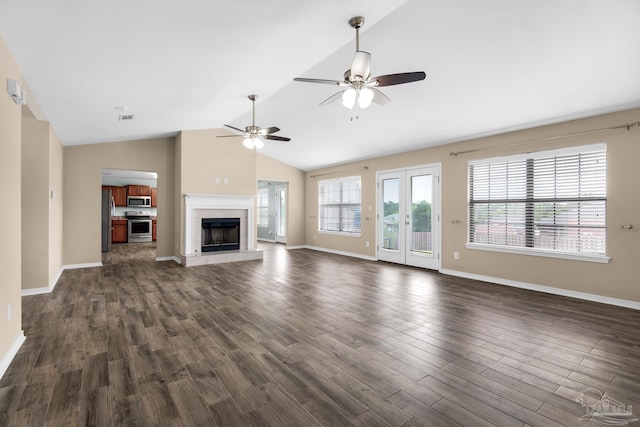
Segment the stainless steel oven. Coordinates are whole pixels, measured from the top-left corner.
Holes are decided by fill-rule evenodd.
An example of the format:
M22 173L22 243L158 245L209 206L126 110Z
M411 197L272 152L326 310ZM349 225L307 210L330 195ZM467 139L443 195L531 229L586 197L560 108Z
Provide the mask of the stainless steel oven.
M128 242L133 243L152 242L152 220L148 211L128 211L126 214L128 221Z

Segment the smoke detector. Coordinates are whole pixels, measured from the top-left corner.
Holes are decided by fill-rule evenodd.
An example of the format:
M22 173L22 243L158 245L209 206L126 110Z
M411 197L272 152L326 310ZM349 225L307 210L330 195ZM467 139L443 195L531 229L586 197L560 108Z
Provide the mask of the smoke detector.
M120 121L129 120L133 120L134 116L134 114L126 114L128 110L128 106L118 106L114 108L122 113L122 114L119 115L118 120Z

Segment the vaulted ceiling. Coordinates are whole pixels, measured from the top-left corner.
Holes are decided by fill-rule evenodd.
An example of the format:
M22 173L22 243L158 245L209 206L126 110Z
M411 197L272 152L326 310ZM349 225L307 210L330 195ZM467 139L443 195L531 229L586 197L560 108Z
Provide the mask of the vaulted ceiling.
M150 0L105 2L32 0L0 2L0 34L20 65L32 99L41 107L43 117L51 122L65 146L174 135L185 129L221 128L225 123L242 128L251 123L251 104L246 95L257 94L256 125L281 127L280 135L293 138L289 144L268 141L263 153L304 170L545 124L640 106L640 3L636 0L548 0L526 1L500 0L336 0L305 2L297 0L233 1L184 0L179 2ZM372 75L425 70L426 81L382 88L392 103L355 112L335 103L324 107L318 104L340 88L292 81L295 76L339 80L349 67L355 48L355 32L346 22L356 14L366 17L359 46L372 54ZM118 121L123 105L135 120Z

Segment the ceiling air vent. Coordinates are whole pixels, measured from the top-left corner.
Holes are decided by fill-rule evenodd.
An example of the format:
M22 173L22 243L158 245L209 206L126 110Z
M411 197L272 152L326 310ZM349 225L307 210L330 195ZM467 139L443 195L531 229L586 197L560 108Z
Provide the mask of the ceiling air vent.
M132 120L134 119L134 115L132 114L122 114L120 115L119 116L119 121Z

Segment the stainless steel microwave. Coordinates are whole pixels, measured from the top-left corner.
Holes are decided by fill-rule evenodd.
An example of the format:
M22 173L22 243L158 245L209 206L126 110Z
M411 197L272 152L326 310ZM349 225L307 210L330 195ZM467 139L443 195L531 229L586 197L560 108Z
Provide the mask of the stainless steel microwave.
M127 206L130 207L151 207L151 197L149 196L127 196Z

